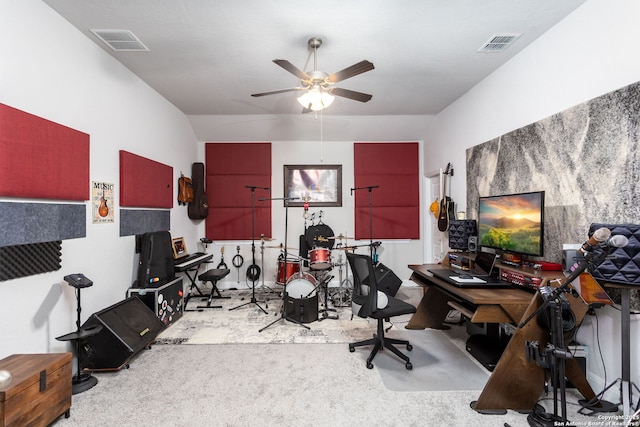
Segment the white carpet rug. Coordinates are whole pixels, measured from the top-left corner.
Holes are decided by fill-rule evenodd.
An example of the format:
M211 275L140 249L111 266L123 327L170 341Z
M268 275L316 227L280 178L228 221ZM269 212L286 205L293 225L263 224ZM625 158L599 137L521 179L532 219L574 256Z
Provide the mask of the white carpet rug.
M375 322L357 317L352 318L350 307L338 308L336 313L330 312L331 316L338 315L338 319L326 319L305 324L309 329L295 323L281 319L282 300L275 294L269 294L270 301L265 304L259 297L259 305L266 310L267 315L253 303L240 307L251 299L251 291L223 291L223 296L231 296L231 299L214 299L211 305L222 305L222 308L210 308L203 311L188 311L158 336L156 342L162 344L257 344L280 343L302 343L306 344L323 343L346 343L369 338L375 330ZM195 310L198 305L206 305L206 300L202 301L198 298L192 298L186 308ZM259 331L275 321L273 325L260 332ZM322 319L322 312L318 315ZM330 302L329 307L333 308Z

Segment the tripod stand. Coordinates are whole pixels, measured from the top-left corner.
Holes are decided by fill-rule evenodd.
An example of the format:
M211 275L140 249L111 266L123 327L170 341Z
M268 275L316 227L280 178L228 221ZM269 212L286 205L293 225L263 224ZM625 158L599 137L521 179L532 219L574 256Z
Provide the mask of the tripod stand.
M376 250L377 245L374 245L372 237L373 236L372 229L372 189L379 188L379 184L375 186L369 186L365 187L351 188L351 195L355 191L365 189L367 189L369 193L369 223L370 245L370 256L375 267L378 261Z
M285 301L287 297L286 282L284 289L282 293L282 303L281 316L277 319L259 330L260 333L281 320L286 320L291 322L296 323L305 328L310 329L309 327L298 321L289 317L285 309ZM287 256L287 245L288 247L287 239L288 229L288 209L290 200L296 200L297 198L284 197L280 199L270 199L273 200L284 200L285 208L285 226L284 249L284 261L286 266ZM285 283L286 281L286 268L285 270Z
M252 238L252 244L251 248L252 256L252 264L249 268L247 273L252 282L252 293L250 301L230 309L230 311L251 304L255 305L266 314L268 314L266 310L261 306L259 305L255 295L255 286L260 274L260 268L256 265L255 250L255 206L254 202L255 194L255 189L258 188L269 190L267 187L245 186L245 188L249 188L251 191L252 222L251 232Z

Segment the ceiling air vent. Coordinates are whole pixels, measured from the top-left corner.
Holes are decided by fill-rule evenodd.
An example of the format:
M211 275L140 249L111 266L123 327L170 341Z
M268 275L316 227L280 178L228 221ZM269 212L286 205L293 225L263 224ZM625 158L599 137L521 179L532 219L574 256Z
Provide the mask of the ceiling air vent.
M490 37L488 41L483 44L478 50L478 52L489 53L498 52L502 52L509 46L517 39L522 35L518 33L503 33L501 34L496 34Z
M95 29L97 30L89 30L114 51L150 51L130 30L123 30Z

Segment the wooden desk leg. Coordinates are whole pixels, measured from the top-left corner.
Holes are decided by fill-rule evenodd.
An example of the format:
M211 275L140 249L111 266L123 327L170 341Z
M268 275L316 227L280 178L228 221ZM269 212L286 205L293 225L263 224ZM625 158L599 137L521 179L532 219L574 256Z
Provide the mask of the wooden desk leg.
M507 409L528 411L533 410L536 403L542 394L546 372L533 361L526 362L526 341L538 341L541 349L545 347L548 339L548 332L540 327L534 317L532 320L521 328L517 328L483 390L478 400L474 405L475 410L482 413L506 412ZM576 387L586 399L592 399L595 395L575 359L567 359L565 375ZM537 310L541 303L541 299L537 293L532 300L523 317L524 320Z
M584 397L588 401L595 398L595 393L588 382L584 374L580 368L575 357L570 359L566 359L565 364L565 376L576 388Z
M425 287L424 294L417 308L417 311L413 315L405 328L408 329L423 329L427 328L440 329L445 329L444 320L451 309L447 304L450 298L435 287Z

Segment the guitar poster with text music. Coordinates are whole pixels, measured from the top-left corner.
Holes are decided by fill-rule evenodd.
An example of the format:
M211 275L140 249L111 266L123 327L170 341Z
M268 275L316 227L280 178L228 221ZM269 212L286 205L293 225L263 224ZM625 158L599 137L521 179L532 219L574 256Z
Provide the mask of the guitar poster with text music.
M115 184L102 182L92 182L91 200L92 206L92 223L114 223L114 192Z

